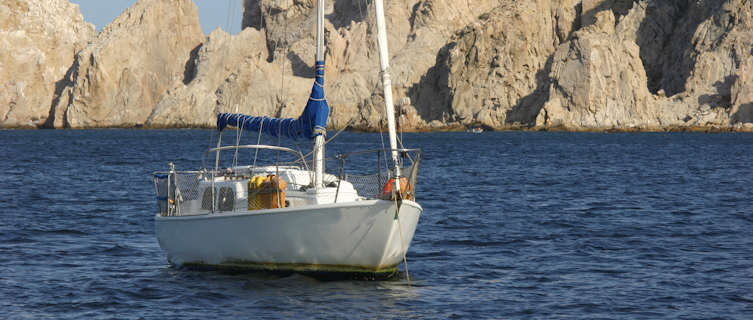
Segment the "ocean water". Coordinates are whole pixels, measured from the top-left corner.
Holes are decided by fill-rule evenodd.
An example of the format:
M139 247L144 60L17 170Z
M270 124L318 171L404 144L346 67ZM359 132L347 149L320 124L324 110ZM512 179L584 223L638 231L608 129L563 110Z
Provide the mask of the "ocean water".
M753 134L640 133L620 134L530 132L404 134L405 145L424 149L417 196L425 209L407 257L411 282L404 275L388 281L322 281L304 276L238 275L170 268L154 236L152 171L165 170L171 160L181 169L198 169L201 154L211 143L209 130L69 130L65 131L0 131L0 317L9 319L184 318L237 318L416 319L536 318L669 319L753 319ZM380 134L344 133L331 143L328 152L380 147Z

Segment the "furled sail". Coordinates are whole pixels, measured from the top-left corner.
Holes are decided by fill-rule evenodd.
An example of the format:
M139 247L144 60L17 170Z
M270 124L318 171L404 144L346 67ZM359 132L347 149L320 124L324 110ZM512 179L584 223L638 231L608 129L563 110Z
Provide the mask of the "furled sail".
M324 61L316 61L316 76L309 99L303 112L297 119L293 118L272 118L264 116L253 116L231 113L222 113L218 114L217 123L217 129L221 131L227 126L234 126L248 131L259 132L274 136L282 136L294 139L304 138L307 139L312 139L319 135L324 134L329 111L324 92Z

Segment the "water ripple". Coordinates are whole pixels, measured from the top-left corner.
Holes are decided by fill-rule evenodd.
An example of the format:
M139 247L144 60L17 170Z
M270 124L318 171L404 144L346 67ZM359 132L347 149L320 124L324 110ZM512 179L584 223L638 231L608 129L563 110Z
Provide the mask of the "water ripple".
M256 318L442 318L595 318L612 319L659 318L752 318L753 218L749 208L753 136L744 134L592 134L517 132L474 134L454 133L405 134L404 140L424 151L418 198L425 210L409 252L410 284L404 271L399 278L384 282L320 281L300 275L245 274L235 275L170 268L154 237L151 171L164 170L171 160L181 169L195 169L210 140L211 130L78 130L74 131L7 131L0 135L8 160L0 164L8 176L0 192L0 253L0 308L8 318ZM360 148L380 148L378 134L344 133L327 148L332 153Z

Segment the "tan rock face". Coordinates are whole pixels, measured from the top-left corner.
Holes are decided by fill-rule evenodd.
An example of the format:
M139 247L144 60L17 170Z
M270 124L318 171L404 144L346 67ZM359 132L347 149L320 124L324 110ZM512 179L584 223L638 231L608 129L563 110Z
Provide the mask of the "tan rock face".
M440 52L454 34L496 6L499 1L437 0L417 1L390 1L386 3L386 11L393 91L401 124L407 129L430 129L434 120L451 120L447 117L452 113L446 103L435 105L435 91L429 92L422 83L434 81L434 70ZM332 23L328 30L328 76L329 82L328 95L332 111L331 123L336 127L342 127L350 121L357 127L374 130L379 127L383 120L384 108L379 75L373 4L361 6L356 2L348 4L335 4L332 15L327 16Z
M550 76L551 85L549 99L537 117L537 126L550 127L580 128L641 127L652 127L655 116L654 99L645 85L647 80L639 55L639 48L634 42L621 40L615 33L615 19L611 10L604 10L595 15L593 24L577 32L569 42L559 46L555 53Z
M191 81L186 84L181 83L160 101L146 121L146 125L151 127L192 126L213 126L216 122L216 112L239 112L252 115L295 117L302 109L308 96L306 88L310 89L313 82L309 79L290 76L280 77L284 74L283 67L291 67L268 62L264 48L266 40L264 34L252 28L247 28L234 37L221 30L213 31L191 61L195 66L195 72L190 76ZM299 106L301 108L292 113L287 106ZM291 92L298 94L285 95Z
M419 107L419 113L428 120L456 121L463 125L482 125L497 128L531 122L546 97L544 85L548 71L548 60L560 38L568 38L574 17L571 11L552 6L550 1L519 2L504 1L500 6L480 17L480 21L467 27L455 35L440 52L437 63L424 78L418 88L418 93L413 97Z
M616 16L625 16L634 5L634 0L581 0L581 25L585 27L592 25L597 21L596 15L603 11L611 11Z
M746 0L663 1L603 0L387 0L386 9L393 89L401 126L406 131L481 125L498 129L526 127L584 129L654 129L701 126L726 128L753 127L753 49L753 2ZM258 115L297 117L303 109L314 79L314 0L244 0L243 32L232 37L219 30L204 38L200 30L195 5L189 0L140 0L92 40L93 29L66 0L33 1L8 0L0 4L0 42L13 50L0 55L0 126L99 127L144 125L154 127L213 126L215 112L241 112ZM328 1L326 12L326 91L331 110L329 128L338 129L348 125L376 131L383 123L383 102L375 36L374 10L372 1ZM69 58L79 50L73 63Z
M85 22L77 6L62 0L5 0L0 3L0 49L0 87L0 128L36 127L45 122L49 115L51 101L54 97L57 83L62 80L73 62L75 53L83 48L95 34L94 26Z
M741 63L737 74L730 89L730 96L731 108L730 113L734 123L749 123L753 122L753 56L750 56Z
M749 122L753 120L749 112L751 100L751 71L753 56L753 2L738 0L707 2L696 10L706 13L706 19L699 23L691 42L695 45L689 49L687 55L692 63L682 94L698 104L699 108L712 108L728 113L732 122ZM729 124L730 119L723 119L722 125Z
M582 5L596 8L592 25L580 30L574 39L558 48L551 74L552 90L549 100L537 119L537 126L561 126L574 129L637 128L690 127L698 126L731 128L737 122L748 122L751 116L747 104L750 99L748 75L744 75L753 45L751 27L753 12L753 4L744 0L692 2L682 1L637 2L625 16L620 16L613 36L603 36L613 23L605 14L616 7L588 4L585 0ZM635 60L637 48L641 60Z
M105 28L90 45L77 54L70 78L59 100L55 102L51 114L55 116L47 122L50 126L79 128L90 127L131 126L144 124L156 104L170 89L188 76L187 64L192 50L196 49L203 40L203 35L199 24L196 6L189 0L140 0Z
M674 1L592 0L519 2L509 1L451 2L438 0L393 2L388 7L395 96L411 102L402 109L404 123L418 129L457 125L483 125L494 128L510 128L532 126L580 129L657 129L679 126L730 126L733 122L750 121L748 76L744 72L747 57L751 56L751 2L742 0ZM381 110L378 79L370 68L374 58L373 23L352 2L338 1L328 18L333 24L328 27L328 60L332 69L328 69L330 102L346 114L361 114L360 125L368 128L379 124ZM268 13L273 3L291 8L310 8L310 1L271 2L247 0L247 18L263 28L281 30L285 20ZM312 47L313 38L302 37L292 42L271 41L288 44L299 57L314 54L300 50ZM334 113L331 123L341 126L347 120ZM295 9L287 23L302 21ZM267 35L280 33L267 30Z
M252 114L292 117L298 116L305 105L313 82L314 64L314 1L287 1L245 0L244 26L249 27L237 36L210 35L208 42L217 49L199 51L200 58L196 62L199 69L228 60L239 62L228 64L228 69L220 70L222 81L207 81L211 75L199 76L187 85L187 90L179 89L163 100L147 122L149 126L171 125L171 118L180 118L176 125L214 123L203 118L216 112L232 112L236 110ZM367 129L377 129L383 118L383 106L374 32L375 28L373 3L338 1L329 3L326 13L327 54L326 91L331 110L330 127L339 128L348 124ZM393 88L403 125L409 128L429 128L426 119L441 119L442 113L429 110L420 114L411 102L424 75L435 63L436 53L457 30L472 22L495 5L496 1L475 1L428 0L424 1L390 1L386 5L389 32L388 37L392 61ZM202 110L200 121L191 123L190 118L197 114L194 110ZM231 58L213 54L209 51L223 52L235 52Z

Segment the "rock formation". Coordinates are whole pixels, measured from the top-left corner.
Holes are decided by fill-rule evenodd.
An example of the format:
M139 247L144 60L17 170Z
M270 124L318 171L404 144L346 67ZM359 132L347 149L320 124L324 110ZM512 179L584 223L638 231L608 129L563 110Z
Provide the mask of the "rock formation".
M751 27L753 5L749 1L732 0L699 2L689 1L638 2L617 22L612 17L613 12L609 5L594 14L594 25L585 27L567 44L560 46L555 54L555 65L550 75L551 97L540 113L536 124L541 127L560 126L572 129L658 129L680 127L730 127L736 123L752 121L744 106L750 98L745 85L748 77L743 74L746 61L751 58L753 45ZM734 107L731 99L733 89L736 97Z
M192 51L198 47L203 40L196 7L191 0L140 0L100 32L95 40L78 53L64 89L53 105L47 125L57 128L63 127L80 128L91 127L138 126L144 124L154 107L173 86L185 80L192 71L187 63Z
M536 120L539 127L561 127L569 129L610 128L652 128L660 117L655 106L656 102L646 86L647 78L640 57L640 49L634 42L619 38L615 31L615 19L611 9L596 13L592 24L576 32L567 43L558 47L553 59L550 77L549 97Z
M314 24L313 1L270 1L245 0L244 31L234 37L219 31L213 32L198 52L197 58L193 60L198 72L191 82L173 91L159 103L145 124L150 127L212 125L214 112L240 112L251 114L290 117L297 117L305 105L313 80L314 35L311 31ZM373 131L381 125L383 112L374 29L372 4L353 2L333 2L326 11L327 55L326 91L331 110L330 125L334 129L349 125ZM429 128L428 121L442 119L429 110L421 115L410 102L418 93L416 86L435 62L436 54L456 29L476 20L477 16L491 9L495 1L487 1L475 6L469 1L430 0L405 3L393 2L386 9L391 20L389 43L393 57L393 83L396 99L402 112L401 123L408 128ZM446 24L446 17L452 17L453 24ZM445 125L435 121L434 125L439 127Z
M527 126L536 116L540 105L546 98L546 83L551 56L560 40L569 38L575 17L574 6L557 7L547 0L524 2L508 1L481 16L479 20L456 33L439 53L436 64L416 87L418 92L413 98L422 109L421 115L442 112L447 115L444 120L456 121L465 126L480 125L492 128L501 128L511 126Z
M753 123L753 56L750 56L741 63L736 77L733 84L730 89L730 98L731 108L730 113L732 117L733 123ZM747 127L753 127L750 125Z
M5 0L0 3L0 48L4 48L0 52L0 128L34 128L45 122L50 112L50 104L54 97L57 84L64 78L74 59L75 53L83 48L95 34L94 26L85 22L77 7L66 0Z
M298 77L289 76L279 79L284 73L282 65L268 62L266 50L260 50L266 46L264 34L252 28L247 28L234 37L218 29L212 32L189 63L193 65L193 72L189 75L190 82L181 83L160 101L146 121L148 127L162 127L211 126L216 123L216 112L237 112L256 115L296 117L300 109L294 113L286 112L284 107L288 105L304 105L307 98L306 87L310 89L312 82ZM288 92L298 92L291 100L284 94L283 81L290 87Z
M656 130L691 128L712 128L720 130L753 130L753 2L748 0L661 1L627 0L403 0L386 2L394 95L401 126L404 130L430 130L482 126L492 129ZM93 31L78 16L58 33L44 33L46 38L25 40L17 34L33 15L18 8L37 8L19 0L0 5L0 40L17 52L1 60L0 75L7 75L0 98L1 127L37 126L45 122L48 127L104 127L117 126L188 127L213 125L215 112L240 112L259 115L296 117L304 106L313 81L314 34L314 0L244 0L243 32L231 36L218 29L204 39L200 30L195 6L188 0L142 0L122 14L84 48ZM331 109L329 127L336 130L347 125L373 131L383 126L383 102L377 64L373 2L364 0L329 1L326 10L326 90ZM68 56L78 50L75 61L22 54L44 43L69 43ZM27 94L30 84L47 89L46 94ZM47 0L51 4L63 6L67 2ZM48 15L65 15L65 9Z

